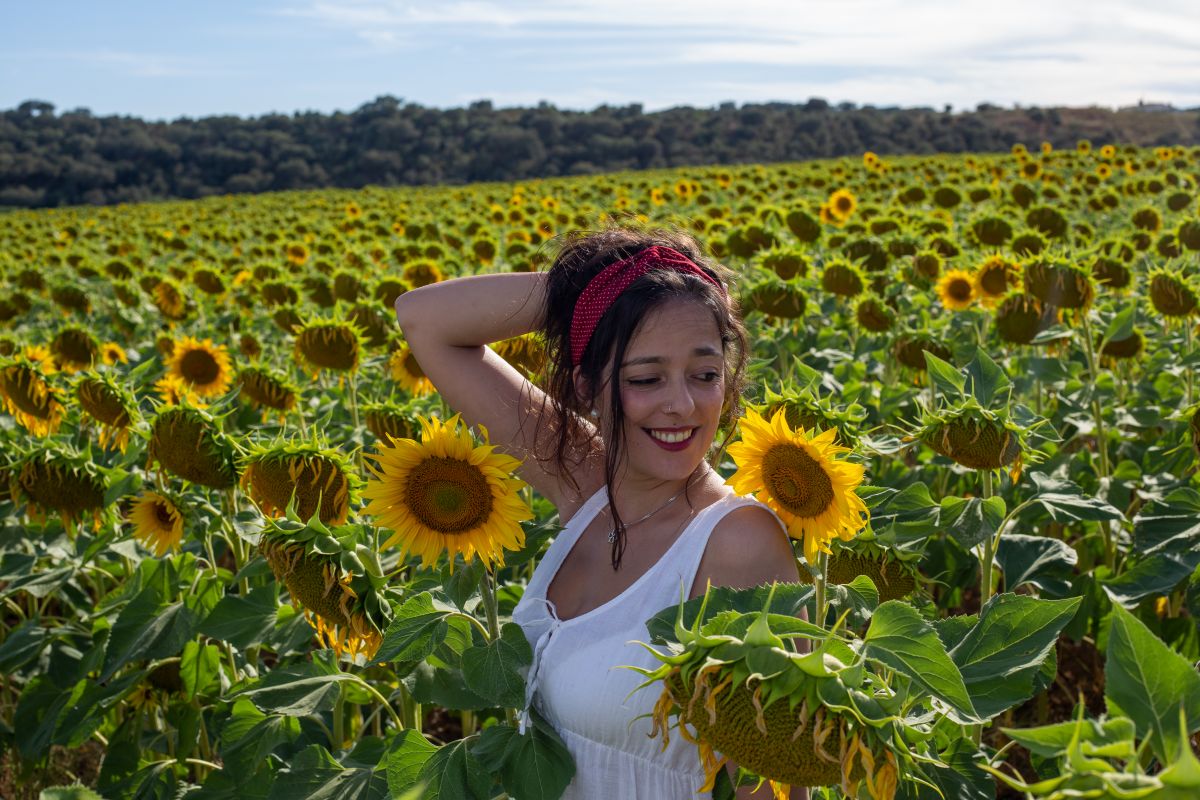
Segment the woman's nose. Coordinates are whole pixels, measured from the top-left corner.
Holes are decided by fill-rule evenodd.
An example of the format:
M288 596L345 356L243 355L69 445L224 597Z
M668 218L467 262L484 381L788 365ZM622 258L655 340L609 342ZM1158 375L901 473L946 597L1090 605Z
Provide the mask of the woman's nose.
M664 412L675 415L686 416L694 410L695 403L685 381L673 383L672 390L664 402Z

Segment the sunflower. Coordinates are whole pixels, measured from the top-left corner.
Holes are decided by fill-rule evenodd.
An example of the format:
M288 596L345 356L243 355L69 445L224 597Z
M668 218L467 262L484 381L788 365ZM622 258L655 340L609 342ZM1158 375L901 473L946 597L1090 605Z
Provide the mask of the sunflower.
M1021 282L1019 265L1000 256L993 256L986 259L975 271L975 286L977 295L985 307L992 307L1012 289L1019 287Z
M877 333L885 332L891 329L895 322L895 313L877 295L869 294L862 297L855 307L855 314L858 324L866 330Z
M7 412L35 436L47 436L57 431L66 412L59 391L51 386L44 371L35 363L26 358L16 360L0 366L0 395L3 399Z
M238 378L240 393L255 408L278 411L282 418L295 408L299 394L298 388L285 378L264 367L248 367L239 371Z
M211 339L199 340L188 335L175 342L167 367L171 375L177 378L193 393L199 397L209 397L222 395L227 391L232 381L233 375L227 350L223 345L214 345Z
M904 598L916 589L918 575L913 556L880 545L873 541L859 539L849 543L835 543L827 565L826 578L830 584L843 585L849 583L859 576L866 575L872 580L878 592L880 603ZM813 579L807 570L799 570L800 583L812 583Z
M101 522L100 515L106 505L105 495L108 488L108 480L104 472L89 460L88 456L71 451L58 444L49 444L29 453L16 467L11 489L14 502L26 502L33 517L42 519L49 510L58 513L67 526L72 526L85 514L91 512L95 529L99 528Z
M1000 338L1012 344L1031 344L1038 334L1054 323L1052 310L1048 313L1037 299L1021 291L1012 291L998 302L993 315L993 324Z
M118 344L114 342L106 342L101 349L101 359L103 363L108 366L113 366L118 363L128 364L128 356L125 350Z
M296 266L303 266L308 260L310 256L309 250L305 244L298 242L290 243L286 248L285 253L288 262Z
M166 374L155 383L155 390L159 395L162 405L173 406L186 402L203 409L207 405L202 403L191 387L178 377L172 374Z
M152 549L160 559L170 551L179 551L184 525L183 516L175 502L167 496L153 491L145 491L133 503L128 515L128 521L134 525L133 536L148 549Z
M825 266L820 278L822 288L826 291L841 297L853 297L862 293L866 287L866 280L858 266L845 259L839 258L831 261Z
M340 452L313 444L305 443L259 446L245 460L241 484L243 488L267 516L282 517L290 502L294 501L296 515L304 521L316 514L322 523L340 525L346 521L352 501L351 489L357 488L358 479Z
M842 188L832 193L827 202L831 214L839 221L844 222L848 220L853 214L857 206L857 201L855 197L848 189Z
M408 439L392 440L393 446L367 456L379 463L367 465L374 476L362 494L370 501L364 511L393 532L383 546L400 545L404 553L420 554L423 566L432 566L445 549L453 562L453 555L461 553L468 562L477 553L489 569L496 564L503 565L503 549L519 549L524 544L524 532L519 522L533 518L531 510L518 492L527 484L510 474L521 465L517 459L494 452L484 432L484 445L474 446L469 430L456 415L447 421L418 417L422 428L422 442Z
M110 376L93 374L82 377L75 385L75 394L82 409L101 426L99 440L101 447L107 447L111 443L122 453L126 452L131 426L137 415L137 402L130 393L116 384Z
M976 283L975 278L970 272L960 269L951 269L942 274L936 285L936 292L940 301L945 308L954 311L961 311L970 307L976 299Z
M164 469L190 482L216 489L232 489L237 481L234 444L218 429L216 421L211 415L185 403L162 410L153 421L147 448L147 469L156 462Z
M50 350L54 357L58 368L69 374L91 368L101 355L100 345L87 329L77 326L68 326L59 331L50 344Z
M349 656L353 661L359 654L371 659L379 647L392 616L390 603L386 597L386 583L377 556L358 539L359 525L330 529L314 519L309 524L290 518L268 522L258 546L276 578L287 587L293 606L303 610L305 618L314 629L321 644L334 650L338 657Z
M1165 317L1187 317L1196 313L1198 305L1198 293L1182 273L1163 268L1156 268L1150 273L1149 286L1149 295L1153 306L1158 313Z
M187 315L187 302L186 297L182 289L175 281L168 278L164 278L156 283L152 290L154 304L162 315L169 320L176 321L184 319Z
M388 403L367 404L363 406L363 416L367 428L378 440L377 445L383 447L391 447L393 439L411 439L414 433L412 420L402 407Z
M409 348L406 344L401 344L390 356L388 364L391 377L396 382L412 396L421 396L433 392L433 385L427 377Z
M323 369L353 373L359 366L363 344L361 332L356 325L347 322L318 320L306 323L295 334L294 354L297 361L308 366L315 374Z
M869 517L869 510L854 491L863 480L864 466L839 459L851 450L834 443L837 430L831 429L818 434L789 428L783 411L776 412L769 422L752 409L740 422L742 439L728 448L739 469L727 481L740 495L752 494L780 515L791 537L802 541L805 558L814 565L819 552L830 552L829 542L836 538L849 541L861 530Z
M443 272L434 262L426 260L410 262L403 268L402 275L403 280L411 287L417 288L444 280Z
M1043 256L1028 264L1024 270L1024 287L1026 292L1039 300L1042 304L1062 309L1087 309L1096 296L1090 268L1058 256Z

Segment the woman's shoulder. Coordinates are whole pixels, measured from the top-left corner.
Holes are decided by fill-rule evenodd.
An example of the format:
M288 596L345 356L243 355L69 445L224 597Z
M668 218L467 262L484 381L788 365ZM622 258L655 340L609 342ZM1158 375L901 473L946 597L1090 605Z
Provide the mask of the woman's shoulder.
M794 555L783 524L773 511L763 504L751 498L732 496L723 501L732 506L715 522L696 576L695 584L703 588L710 580L712 584L738 587L750 587L773 581L795 581L797 574Z

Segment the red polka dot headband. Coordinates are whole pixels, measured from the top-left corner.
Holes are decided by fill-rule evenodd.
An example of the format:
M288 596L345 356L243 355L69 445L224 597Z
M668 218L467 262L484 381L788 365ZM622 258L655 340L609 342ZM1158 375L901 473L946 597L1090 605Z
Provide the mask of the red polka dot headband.
M654 245L604 268L587 285L576 302L570 332L572 363L578 366L600 320L615 301L637 278L652 270L664 269L693 274L716 286L725 297L725 290L721 283L680 252L670 247Z

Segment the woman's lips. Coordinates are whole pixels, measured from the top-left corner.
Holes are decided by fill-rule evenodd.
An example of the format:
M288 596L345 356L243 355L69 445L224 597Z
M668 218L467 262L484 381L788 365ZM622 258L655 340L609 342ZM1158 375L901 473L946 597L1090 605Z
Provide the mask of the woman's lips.
M660 447L669 451L679 451L687 449L690 445L698 428L691 428L686 427L673 429L644 429L651 440ZM664 435L672 439L678 439L678 441L666 441L659 437Z

